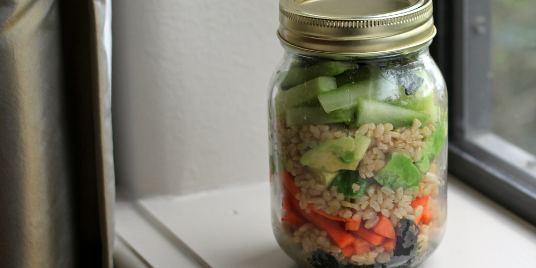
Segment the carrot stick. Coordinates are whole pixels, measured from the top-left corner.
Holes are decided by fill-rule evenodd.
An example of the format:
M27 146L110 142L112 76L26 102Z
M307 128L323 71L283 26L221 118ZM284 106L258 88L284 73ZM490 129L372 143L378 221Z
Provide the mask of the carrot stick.
M368 229L363 226L357 231L355 232L351 231L359 237L375 245L380 245L384 242L385 238L384 236L378 234L373 231Z
M352 245L349 246L341 249L343 254L347 257L351 257L353 255L354 251L354 246Z
M284 169L283 169L281 170L280 170L283 183L286 189L290 192L292 196L296 196L297 194L301 193L301 190L296 186L294 182L294 178L289 172Z
M394 239L388 239L383 243L382 242L381 246L384 247L385 251L388 252L393 252L395 248L396 244L396 240Z
M416 217L414 223L417 224L421 221L422 215L422 213L420 216Z
M429 196L424 196L426 197L416 197L416 199L410 204L413 208L417 208L420 205L424 207L422 208L426 208L429 198Z
M289 210L293 210L291 204L290 198L294 198L293 197L283 196L282 201L282 208L288 211Z
M422 217L422 215L426 209L429 200L429 196L424 196L426 197L418 197L410 204L413 208L417 208L420 204L423 208L423 212L420 216L415 219L415 224L418 224L420 221Z
M430 222L431 218L431 213L429 209L425 208L422 213L421 215L422 219L421 217L423 223L428 224Z
M314 212L325 217L336 221L351 222L361 222L361 219L357 220L352 219L348 218L344 218L336 215L333 215L329 214L322 210L314 208L314 204L310 203L309 202L308 207L309 209Z
M359 230L361 223L361 219L360 219L356 221L349 221L345 222L345 230L354 231L355 231Z
M383 215L380 215L380 219L378 222L372 229L375 232L390 239L395 239L396 237L394 227L393 227L391 222L388 218Z
M290 193L292 195L295 197L297 194L301 193L301 190L295 185L293 176L287 171L283 169L282 171L281 169L281 174L284 186ZM322 210L314 208L314 204L310 203L309 203L307 207L312 211L323 216L333 220L340 221L359 221L360 223L360 220L347 219L336 215L333 215L329 214Z
M331 239L338 247L343 248L347 247L355 241L355 238L344 230L337 221L334 221L327 218L319 215L315 213L308 213L300 208L299 203L297 199L292 199L291 203L294 210L317 227L327 232L328 235Z
M354 243L354 251L356 255L360 256L365 254L366 253L370 253L371 251L369 242L368 242L365 240L358 238L357 237ZM364 229L363 227L362 229Z
M293 210L287 210L285 214L282 219L283 222L286 222L295 226L298 227L306 223L306 220L301 216Z

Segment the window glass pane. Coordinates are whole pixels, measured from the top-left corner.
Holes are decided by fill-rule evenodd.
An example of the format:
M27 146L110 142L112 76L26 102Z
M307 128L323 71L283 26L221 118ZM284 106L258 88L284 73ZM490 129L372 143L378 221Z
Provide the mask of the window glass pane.
M493 126L493 132L530 153L536 156L536 18L536 0L492 0L492 16L491 20L492 30L491 54L492 70L492 90L493 112L492 118Z

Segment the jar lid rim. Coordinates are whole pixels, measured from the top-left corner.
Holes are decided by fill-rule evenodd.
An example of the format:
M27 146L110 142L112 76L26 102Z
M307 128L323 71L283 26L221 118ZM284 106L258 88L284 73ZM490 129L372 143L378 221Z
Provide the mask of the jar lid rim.
M429 41L435 36L436 30L433 23L433 7L432 0L373 0L376 5L364 4L367 0L280 0L280 26L277 34L282 41L295 47L319 52L363 55L368 54L380 54L414 47Z

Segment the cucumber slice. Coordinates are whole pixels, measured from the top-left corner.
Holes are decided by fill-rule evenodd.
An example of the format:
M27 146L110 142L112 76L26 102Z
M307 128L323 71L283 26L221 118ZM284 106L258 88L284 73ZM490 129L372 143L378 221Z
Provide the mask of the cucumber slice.
M429 86L430 84L429 78L427 74L424 70L418 70L414 72L418 76L424 79L422 86L417 90L415 96L409 95L405 95L394 101L392 104L415 111L424 112L430 115L431 122L438 122L440 118L440 113L439 108L436 104L435 97L433 90L433 87Z
M382 100L381 101L398 99L403 93L403 89L395 83L385 77L382 70L377 65L369 67L370 77L367 79L347 84L336 89L319 95L319 99L322 106L326 112L329 112L340 109L350 109L356 107L360 98L365 97L372 99Z
M322 106L326 112L330 112L341 109L350 109L356 106L358 102L361 97L367 97L371 98L374 91L375 87L369 79L345 85L335 90L330 91L325 93L319 94L318 98Z
M286 120L287 126L294 126L313 125L335 123L345 122L349 122L353 121L355 117L354 115L355 111L353 110L346 110L348 111L340 110L334 111L331 113L326 113L322 107L299 107L295 108L289 108L286 113Z
M337 84L338 87L357 82L364 80L370 79L371 73L371 72L370 68L366 67L361 67L354 69L350 69L341 74L336 76Z
M290 69L285 75L280 85L282 91L284 91L301 84L305 83L305 82L320 76L335 76L340 74L347 70L352 68L352 64L345 62L339 62L331 61L321 63L308 67L295 67Z
M369 123L380 124L391 123L395 128L411 126L415 118L419 119L424 124L429 122L430 117L427 113L414 111L382 102L364 98L360 98L357 107L357 119L356 123L358 126Z
M276 97L276 108L279 115L285 112L286 109L314 103L319 101L317 97L320 93L326 92L332 90L336 88L336 82L335 78L331 77L322 76L317 78L313 79L286 91L280 91Z

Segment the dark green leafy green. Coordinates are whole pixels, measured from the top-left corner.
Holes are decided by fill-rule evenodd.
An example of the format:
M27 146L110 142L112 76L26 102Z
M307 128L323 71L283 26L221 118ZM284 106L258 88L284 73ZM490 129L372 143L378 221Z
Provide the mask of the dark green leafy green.
M418 235L420 231L417 225L413 221L405 219L401 219L399 227L395 227L396 236L396 244L395 248L394 255L391 259L388 264L381 267L391 267L410 268L412 264L416 260L417 256L417 241Z
M313 253L313 257L308 260L311 265L316 268L373 268L376 266L372 265L361 265L361 266L350 264L344 265L339 263L335 257L330 254L329 254L322 250L318 250Z
M395 228L395 231L397 235L394 256L412 256L416 254L417 248L417 243L418 235L420 231L417 225L413 221L406 219L401 219L400 222L400 226Z
M415 96L417 90L421 87L424 82L424 79L418 76L414 71L416 69L414 64L400 65L391 64L387 66L382 66L383 71L386 73L387 77L398 84L405 89L406 95L411 95Z
M347 70L343 73L339 75L335 76L338 88L344 85L358 82L363 80L370 79L371 75L371 71L370 68L366 67L361 67L353 69Z
M336 186L339 193L343 193L346 198L354 199L365 195L369 186L377 182L372 178L363 179L359 175L357 171L341 170L337 176L334 180L332 186ZM360 187L359 191L354 192L352 186L356 182Z

